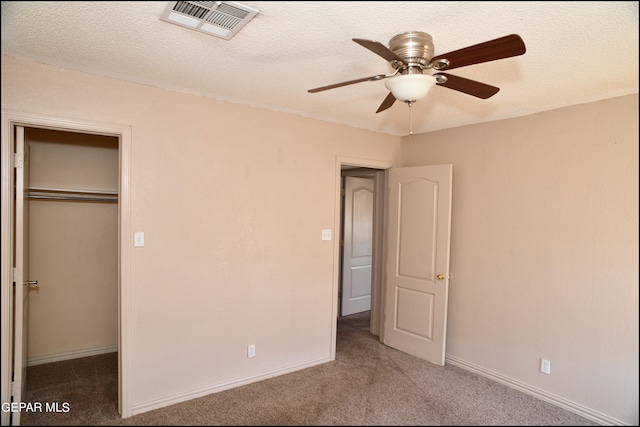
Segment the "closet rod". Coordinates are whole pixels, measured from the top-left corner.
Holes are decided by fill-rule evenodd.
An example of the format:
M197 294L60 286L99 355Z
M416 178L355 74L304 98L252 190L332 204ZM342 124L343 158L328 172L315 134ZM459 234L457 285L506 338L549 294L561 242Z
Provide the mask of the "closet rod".
M116 203L118 202L117 196L105 196L89 197L85 196L65 195L41 194L33 194L29 193L26 197L30 199L58 200L79 201L88 201Z
M30 187L26 198L32 199L55 200L83 201L102 202L118 202L118 192L102 190L90 190L68 189L37 187Z
M100 190L78 189L59 188L41 187L29 187L29 191L43 191L47 192L70 193L93 194L116 195L117 197L118 192L109 190Z

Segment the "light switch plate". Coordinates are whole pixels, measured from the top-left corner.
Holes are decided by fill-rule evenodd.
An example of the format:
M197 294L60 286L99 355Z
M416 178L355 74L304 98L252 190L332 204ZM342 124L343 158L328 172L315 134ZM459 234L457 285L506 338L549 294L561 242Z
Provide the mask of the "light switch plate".
M144 232L134 232L134 247L144 247Z
M322 232L322 240L325 241L330 241L331 239L331 229L323 229Z

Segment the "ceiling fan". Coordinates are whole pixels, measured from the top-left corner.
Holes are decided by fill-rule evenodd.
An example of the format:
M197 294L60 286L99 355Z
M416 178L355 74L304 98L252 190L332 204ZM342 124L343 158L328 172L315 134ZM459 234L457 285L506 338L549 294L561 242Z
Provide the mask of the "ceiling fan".
M442 71L521 55L527 52L524 43L520 36L513 34L443 54L434 57L434 48L431 34L419 31L409 31L397 35L390 39L388 47L378 41L356 38L352 40L388 61L395 71L390 74L381 74L324 86L308 90L309 94L366 81L375 81L390 78L384 85L391 91L383 101L376 112L376 114L391 107L397 99L411 104L427 94L430 88L436 85L468 94L482 99L486 99L496 94L500 88L443 72ZM430 69L435 70L431 75L424 72Z

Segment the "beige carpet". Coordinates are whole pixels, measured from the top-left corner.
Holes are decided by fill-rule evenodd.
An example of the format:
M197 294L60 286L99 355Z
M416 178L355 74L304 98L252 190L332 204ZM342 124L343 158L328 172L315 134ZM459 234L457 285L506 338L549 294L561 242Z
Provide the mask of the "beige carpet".
M70 402L69 413L24 413L22 425L289 425L293 426L312 425L565 425L587 426L599 424L501 384L451 365L440 367L385 346L368 332L369 316L367 312L341 318L338 323L336 361L141 414L122 420L117 413L116 354L100 356L28 368L28 400Z

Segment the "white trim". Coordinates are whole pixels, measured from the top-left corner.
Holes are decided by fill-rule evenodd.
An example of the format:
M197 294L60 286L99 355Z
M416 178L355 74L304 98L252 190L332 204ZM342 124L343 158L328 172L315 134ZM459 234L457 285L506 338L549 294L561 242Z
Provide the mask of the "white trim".
M78 120L73 120L2 110L2 229L1 243L2 247L2 325L1 329L2 373L2 401L10 401L11 357L12 353L11 338L12 325L11 316L13 257L12 244L13 238L11 212L13 189L13 173L11 161L13 151L12 130L15 125L29 127L114 136L119 137L119 205L118 209L119 231L119 288L119 323L118 327L119 335L118 353L119 361L119 411L123 419L131 416L131 347L130 316L131 308L130 285L130 240L131 232L130 215L131 132L131 126ZM2 425L8 425L8 420L2 412Z
M212 394L268 379L320 365L331 361L325 357L283 369L279 369L263 374L226 382L215 386L207 387L158 399L144 403L138 404L133 407L133 415L137 415L146 412Z
M340 257L341 213L341 196L342 176L341 165L348 165L376 169L390 169L394 164L390 161L383 161L367 159L336 156L335 171L335 183L334 222L333 231L335 236L334 241L333 283L332 290L331 325L330 360L335 361L337 330L337 323L339 298L340 266L341 261Z
M131 193L130 189L131 173L132 132L130 126L121 128L119 153L120 159L119 206L119 263L119 325L119 342L118 363L120 376L119 381L120 386L118 407L122 418L132 417L131 385L132 381L131 368L132 347L131 342L131 287L130 282L131 260L131 238L132 234L131 221Z
M388 174L387 170L376 170L374 174L374 188L375 194L374 198L373 239L373 257L371 314L370 319L370 332L382 341L382 330L381 326L383 317L383 294L385 263L385 233L386 227L385 223L386 219L386 196L387 180Z
M628 424L596 411L561 397L537 388L474 364L446 354L445 361L450 364L508 386L522 392L533 396L602 425L611 425L624 426Z
M80 350L36 357L27 360L27 366L34 366L51 363L99 355L111 353L118 351L118 344L104 347Z
M13 161L14 155L12 129L5 120L3 112L1 128L1 154L0 152L2 174L1 193L1 294L0 302L1 306L1 340L0 344L1 352L1 396L2 402L11 402L11 369L12 353L13 307L12 309L13 291L13 233L12 220L14 175L13 170ZM6 426L10 424L10 411L2 411L0 425Z

